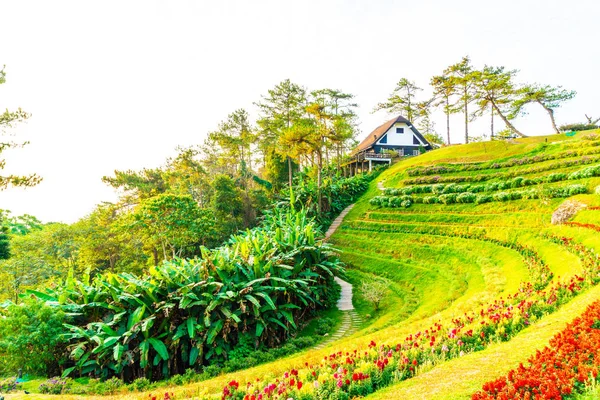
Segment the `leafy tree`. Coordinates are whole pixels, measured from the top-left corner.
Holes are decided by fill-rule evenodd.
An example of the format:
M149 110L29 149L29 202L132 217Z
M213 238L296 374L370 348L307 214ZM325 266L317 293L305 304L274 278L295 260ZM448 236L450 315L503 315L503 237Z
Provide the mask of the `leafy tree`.
M523 109L526 104L533 103L539 104L549 115L553 128L557 134L561 133L556 124L554 115L555 109L559 108L561 104L571 99L576 95L576 91L570 91L562 88L561 86L553 87L549 85L531 84L530 85L526 85L517 91L518 98L513 103L512 115L516 115L523 112Z
M447 84L455 88L458 96L458 100L453 106L456 112L462 110L464 114L465 128L465 143L469 143L469 133L468 128L470 117L468 109L468 106L475 98L474 72L469 57L465 56L461 61L448 67L444 71L444 76L448 77L449 81Z
M122 189L125 195L121 198L121 202L128 205L135 205L143 200L166 192L168 187L164 177L163 169L158 168L154 169L144 169L139 172L130 170L124 171L114 170L115 177L103 176L102 181L116 189Z
M90 268L90 272L94 275L107 270L113 272L121 271L134 272L140 272L148 257L143 253L143 244L140 238L133 234L127 221L126 215L120 212L119 206L111 203L103 203L88 215L73 225L80 239L78 254L78 264Z
M209 138L220 147L221 151L220 155L227 160L230 165L236 166L238 171L244 163L251 168L252 167L251 144L255 141L256 137L253 132L248 113L243 109L239 109L228 115L227 119L219 124L218 130L209 134Z
M66 320L65 314L54 307L50 307L33 300L27 299L18 305L12 304L5 309L0 311L0 323L0 375L15 375L20 368L28 374L37 375L53 376L60 375L62 367L67 360L65 354L66 342L62 335L67 332L63 324Z
M238 230L244 228L242 217L244 213L244 203L239 189L236 187L235 182L232 178L226 175L217 175L212 182L212 193L211 206L214 211L216 220L216 229L220 237L224 238Z
M503 67L492 67L487 65L480 71L474 71L472 74L475 90L475 98L480 109L474 114L482 114L486 108L490 108L491 122L491 137L494 137L494 114L497 114L511 131L522 137L526 136L515 127L509 120L515 117L508 109L514 104L515 98L515 87L513 79L517 72L516 70L507 70Z
M167 260L182 256L186 247L201 243L211 231L207 229L207 216L198 206L191 196L186 196L167 194L162 194L143 201L134 212L132 227L139 230L148 243L162 251L162 259Z
M402 113L410 121L415 123L419 116L417 108L417 103L416 96L419 91L423 90L413 82L405 78L401 78L396 85L396 87L385 103L379 103L374 109L374 111L384 110L392 114Z
M1 139L5 137L5 133L16 124L26 120L31 116L20 108L15 111L10 111L7 109L2 113L0 113L0 155L1 155L3 151L13 148L19 148L29 143L28 142L20 143ZM10 175L4 176L0 175L0 191L6 189L9 185L17 187L15 186L31 187L41 182L42 178L35 174L24 176ZM0 71L0 85L6 82L6 75L4 67ZM0 170L4 169L6 160L0 157Z
M440 76L435 76L431 79L430 84L433 88L434 91L433 96L433 106L442 106L444 114L446 115L446 123L447 143L450 144L450 115L456 111L451 102L451 98L456 94L456 88L455 81L446 75L438 75Z
M8 233L8 227L3 225L1 220L0 221L0 260L4 260L9 258L10 256L10 243ZM0 220L2 217L0 214Z
M265 158L265 162L269 160L277 162L278 158L275 154L281 155L285 157L287 162L288 186L292 185L294 161L289 149L282 144L280 139L305 113L304 108L307 101L307 96L306 89L286 79L267 92L267 96L262 96L261 102L256 103L260 111L260 116L257 122L259 128L260 148Z
M363 281L360 290L361 295L368 301L372 303L376 311L380 309L380 303L384 300L387 295L389 287L389 284L386 282L378 280L374 280L372 281Z

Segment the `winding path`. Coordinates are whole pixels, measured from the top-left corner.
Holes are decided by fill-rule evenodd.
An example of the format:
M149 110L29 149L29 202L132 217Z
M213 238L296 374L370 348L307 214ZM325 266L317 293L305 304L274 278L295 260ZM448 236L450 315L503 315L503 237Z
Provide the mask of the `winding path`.
M362 320L358 313L355 311L352 302L352 285L349 283L335 276L335 280L341 287L341 296L337 303L337 307L342 313L342 322L340 327L330 336L314 348L321 349L335 341L352 334L357 331L362 322ZM325 235L325 239L327 240L332 236L343 221L348 212L353 208L354 204L351 204L341 212L339 216L332 223Z

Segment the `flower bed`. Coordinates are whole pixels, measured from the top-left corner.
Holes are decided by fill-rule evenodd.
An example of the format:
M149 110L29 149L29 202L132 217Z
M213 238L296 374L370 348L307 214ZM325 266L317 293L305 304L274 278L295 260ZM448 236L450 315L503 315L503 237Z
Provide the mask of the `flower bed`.
M563 225L570 226L581 227L583 228L595 230L595 231L600 232L600 226L593 224L586 223L572 222L567 222Z
M600 157L583 157L579 159L563 161L525 170L521 170L502 172L487 174L459 176L427 176L404 180L405 185L417 185L426 184L447 183L478 182L493 180L504 180L522 175L526 175L535 174L547 171L566 168L579 165L586 165L600 162Z
M590 250L568 238L547 237L562 244L583 258L584 272L581 276L575 276L566 282L555 284L545 290L535 289L533 282L524 282L518 291L505 299L501 298L481 308L480 312L472 312L445 322L439 321L427 328L408 336L400 343L379 345L372 341L366 348L335 352L326 357L318 364L310 365L306 363L302 368L289 370L280 377L269 382L259 380L242 385L236 381L231 382L223 388L223 399L264 400L278 398L292 398L298 400L321 399L349 399L366 395L386 386L413 377L423 365L431 366L448 359L459 357L468 352L478 351L499 340L507 341L535 320L554 311L562 304L590 285L600 282L600 257ZM537 256L534 252L522 247L534 260ZM533 262L531 266L539 265L543 269L543 263Z
M434 204L455 204L468 203L481 204L491 202L500 202L523 199L554 198L565 198L589 192L587 186L580 184L574 184L565 186L545 188L541 190L534 189L496 192L492 194L477 194L472 192L450 193L445 193L438 196L428 196L420 197L407 195L399 196L377 196L372 198L369 202L370 205L382 207L395 208L401 207L406 208L410 207L413 203Z
M389 188L385 189L384 194L388 196L397 196L417 194L430 194L439 195L443 194L471 192L471 193L494 192L504 190L513 189L549 183L588 178L600 176L600 165L585 168L570 174L564 173L554 173L544 176L529 178L518 176L507 180L496 182L492 182L485 184L458 184L454 183L444 184L417 185L407 186L400 188Z
M443 165L438 165L410 168L406 171L409 176L421 176L428 175L452 173L470 171L478 171L490 169L495 169L508 168L516 166L528 165L545 161L569 158L587 155L600 154L600 150L590 146L589 148L580 149L573 151L568 151L559 153L520 157L501 162L494 161L479 163L455 163Z
M512 370L505 376L484 384L482 390L472 396L472 400L503 399L561 399L576 392L583 392L586 382L592 378L596 380L600 367L600 300L587 307L586 311L572 322L566 328L551 339L549 346L538 352L528 360L529 366L520 365L517 369Z

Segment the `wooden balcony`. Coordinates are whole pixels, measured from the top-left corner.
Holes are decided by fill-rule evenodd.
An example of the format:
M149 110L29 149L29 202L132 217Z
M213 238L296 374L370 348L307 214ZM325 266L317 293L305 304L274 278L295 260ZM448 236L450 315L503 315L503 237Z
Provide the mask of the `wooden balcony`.
M391 161L392 157L388 154L368 153L361 153L357 154L357 160L358 162L366 160L388 161Z

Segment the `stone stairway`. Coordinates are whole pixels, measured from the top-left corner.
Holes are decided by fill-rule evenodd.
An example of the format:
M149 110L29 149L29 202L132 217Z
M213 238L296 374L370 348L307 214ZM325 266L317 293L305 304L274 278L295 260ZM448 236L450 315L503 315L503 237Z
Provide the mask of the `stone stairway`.
M362 322L360 315L355 311L352 302L352 285L349 283L337 277L334 279L341 287L341 295L337 305L338 309L342 311L342 322L338 329L332 335L327 337L324 341L317 345L314 349L321 349L333 342L345 337L349 336L358 330ZM353 207L354 203L342 211L338 217L332 223L325 236L326 240L330 238L343 221L344 218Z

